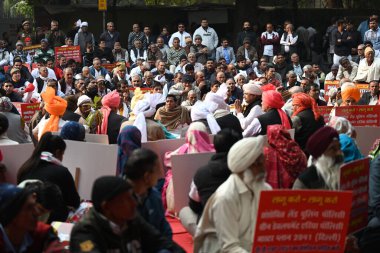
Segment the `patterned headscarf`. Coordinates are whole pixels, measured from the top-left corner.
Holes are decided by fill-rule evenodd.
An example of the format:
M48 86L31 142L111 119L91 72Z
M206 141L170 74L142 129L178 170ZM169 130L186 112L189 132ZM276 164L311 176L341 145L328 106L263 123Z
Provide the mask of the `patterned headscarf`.
M117 141L118 147L117 168L117 172L115 173L119 176L123 176L124 174L124 168L132 151L136 149L141 148L141 133L137 127L128 125L123 128L119 134Z
M264 153L266 157L267 181L273 188L291 188L295 180L301 172L305 170L307 166L307 158L300 147L291 137L288 131L281 125L270 125L267 129L267 137L269 146L264 148Z
M11 100L7 97L5 96L0 98L0 112L8 112L12 110L12 105L13 107Z

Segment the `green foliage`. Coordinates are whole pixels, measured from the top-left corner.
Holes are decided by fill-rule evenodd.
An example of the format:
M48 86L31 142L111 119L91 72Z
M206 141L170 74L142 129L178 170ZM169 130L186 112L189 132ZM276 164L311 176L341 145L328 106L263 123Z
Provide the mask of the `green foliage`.
M14 0L4 0L3 4L4 10L4 12L9 14L12 17L21 17L34 19L34 9L32 4L27 0L20 0L22 1Z

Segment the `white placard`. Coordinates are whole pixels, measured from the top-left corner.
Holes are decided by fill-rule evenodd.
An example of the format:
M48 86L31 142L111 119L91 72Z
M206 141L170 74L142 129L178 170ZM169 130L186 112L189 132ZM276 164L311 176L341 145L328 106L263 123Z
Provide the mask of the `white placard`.
M207 164L214 152L209 152L205 153L199 153L189 154L175 155L171 156L172 166L174 196L175 212L178 213L184 207L188 205L189 197L188 197L192 180L197 170L201 167Z
M73 141L65 140L67 147L64 156L63 165L68 168L74 179L75 178L76 168L80 168L80 172L78 188L78 192L81 198L88 200L91 200L91 192L94 181L101 176L108 175L116 175L117 155L118 145L107 145L95 143Z
M26 160L30 158L33 152L34 148L33 144L32 143L28 143L26 144L6 145L2 145L1 144L0 149L3 155L3 162L7 168L6 177L7 182L15 184L17 183L17 173L19 169L24 163Z
M355 127L356 133L357 133L356 140L359 149L364 156L368 155L374 142L377 138L380 138L380 127Z
M86 134L85 137L85 141L87 142L96 143L105 144L109 144L109 142L108 135L100 134Z

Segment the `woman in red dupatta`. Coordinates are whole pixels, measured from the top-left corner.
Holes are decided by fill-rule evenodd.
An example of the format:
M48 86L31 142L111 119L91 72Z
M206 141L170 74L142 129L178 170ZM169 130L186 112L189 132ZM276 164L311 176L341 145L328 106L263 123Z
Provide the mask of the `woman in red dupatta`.
M307 158L300 147L291 137L288 131L281 125L268 125L267 130L268 146L264 148L264 153L266 160L266 173L267 171L266 181L274 188L292 188L294 182L297 178L307 167Z

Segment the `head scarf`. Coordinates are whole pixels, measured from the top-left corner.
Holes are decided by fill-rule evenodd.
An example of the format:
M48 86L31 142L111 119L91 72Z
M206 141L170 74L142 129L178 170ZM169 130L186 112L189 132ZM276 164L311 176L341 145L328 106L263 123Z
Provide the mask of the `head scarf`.
M105 95L102 99L102 107L100 111L102 115L102 121L101 126L98 127L98 129L97 133L100 134L107 134L108 126L108 119L112 109L110 108L118 108L120 104L120 97L119 93L115 90Z
M223 98L224 99L228 98L227 97L227 94L228 88L227 84L223 83L222 83L216 93L209 92L208 94L216 94Z
M127 164L128 159L132 152L136 149L141 148L141 134L138 128L137 127L128 125L123 128L119 134L117 141L118 147L117 168L117 175L123 175L124 173L124 169L126 162Z
M228 166L232 173L240 173L244 171L249 168L263 152L263 148L265 140L264 136L259 136L255 137L251 137L245 138L239 141L232 146L228 153L227 160Z
M148 136L147 132L146 117L150 117L153 116L156 111L156 106L161 102L163 102L163 96L161 93L149 94L151 93L146 93L143 100L139 100L136 104L133 110L133 115L137 115L133 125L137 127L140 131L142 136L141 139L142 142L147 142L148 140L147 136Z
M307 158L300 147L291 137L288 131L281 125L269 125L267 129L267 137L269 146L264 148L264 152L266 159L267 182L274 188L291 188L295 180L307 167Z
M341 94L342 96L342 100L345 105L345 101L350 97L356 100L354 101L357 102L360 100L360 90L356 87L349 86L344 89L343 88Z
M307 109L311 108L314 114L314 117L316 121L320 116L315 99L304 93L297 93L292 95L292 99L293 104L299 105L298 106L297 110L294 111L292 117L296 116L297 115L301 112Z
M199 122L193 122L189 127L186 133L186 143L179 148L179 150L178 154L193 153L209 152L213 152L215 151L214 147L209 138L209 134L208 134L206 126L203 123Z
M281 109L284 104L284 102L280 93L274 90L267 90L269 91L264 91L262 97L262 105L273 109L277 109L277 113L278 112L281 119L282 124L286 129L290 129L291 127L289 120L285 112Z
M77 105L78 106L79 106L86 103L87 104L92 104L92 102L91 98L86 95L82 95L78 98Z
M210 102L202 101L198 101L192 106L191 113L191 117L192 121L195 121L203 119L207 119L207 122L212 134L215 134L221 130L213 114L218 108L218 104L208 101Z
M73 121L68 121L70 122L65 123L61 130L60 135L63 139L67 140L80 141L84 141L85 137L85 129L83 125L77 122Z
M270 83L269 84L263 85L261 88L263 92L272 90L276 90L276 86Z
M13 106L11 100L7 97L5 96L0 98L0 112L9 112L11 111Z
M22 189L12 184L6 183L1 183L0 186L0 222L3 227L7 226L20 212L25 202L28 195L28 191Z
M44 102L44 108L50 115L50 117L47 122L39 137L39 138L46 132L57 132L59 128L59 125L60 117L64 114L67 107L67 101L60 97L55 95L55 89L51 87L47 87L45 91L46 92L41 93L42 98Z
M352 125L347 119L343 117L333 116L330 120L327 125L334 128L340 134L345 134L349 136L349 137L353 137L352 136L355 131L355 129Z
M319 129L312 135L309 138L306 145L306 149L314 159L318 159L326 150L331 143L335 140L339 140L339 135L337 131L333 128L328 126L326 126Z
M370 52L374 53L374 50L369 46L367 46L364 51L364 54L365 56Z
M345 134L339 134L339 139L341 147L342 152L343 150L344 158L344 162L346 163L357 160L363 158L363 156L359 150L355 142L352 138Z

